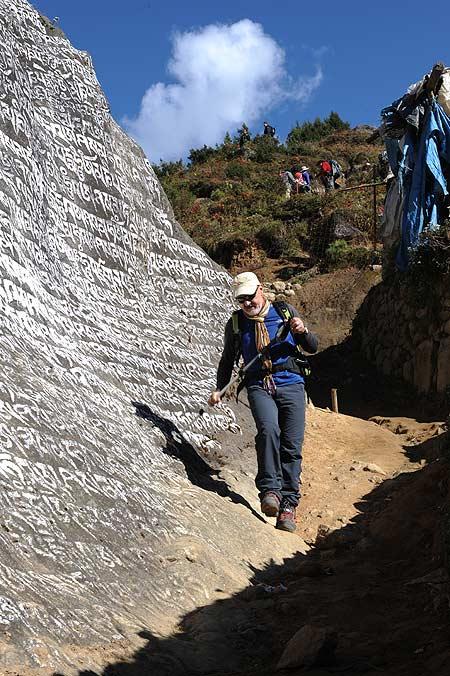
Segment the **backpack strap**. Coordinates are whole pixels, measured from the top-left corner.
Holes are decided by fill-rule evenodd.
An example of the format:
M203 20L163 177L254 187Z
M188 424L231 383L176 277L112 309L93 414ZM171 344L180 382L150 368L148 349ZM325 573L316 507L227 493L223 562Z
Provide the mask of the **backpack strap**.
M288 304L284 301L274 301L272 304L274 308L279 315L283 321L287 322L291 320L293 316Z
M234 344L234 360L237 365L242 352L241 341L242 335L241 324L242 310L235 310L232 314L232 324Z
M282 319L286 322L289 322L294 316L291 311L289 305L284 301L274 301L272 304L274 308ZM298 372L305 377L306 375L310 375L310 369L308 363L307 357L303 352L300 345L296 344L297 356L296 354L295 360L302 363L300 372L291 368L287 370L294 370L294 372Z

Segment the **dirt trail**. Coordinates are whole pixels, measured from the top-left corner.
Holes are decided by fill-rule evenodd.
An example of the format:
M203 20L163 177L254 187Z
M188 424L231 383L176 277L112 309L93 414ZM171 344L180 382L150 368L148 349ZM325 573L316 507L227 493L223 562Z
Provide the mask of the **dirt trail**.
M181 676L188 673L200 676L266 676L303 673L299 668L276 671L276 666L289 641L303 625L310 625L313 632L328 631L335 634L336 646L327 665L310 667L312 676L335 673L411 676L448 674L449 645L447 636L449 595L441 533L445 506L448 501L447 465L443 460L433 460L445 437L439 423L419 423L405 419L371 422L309 407L304 457L303 498L299 514L297 534L285 536L310 543L309 552L286 559L283 565L271 565L265 570L255 570L252 585L231 596L224 589L223 598L188 614L169 635L157 637L143 630L132 647L126 642L84 650L74 647L80 666L79 676ZM224 476L256 507L257 503L252 485L253 440L246 407L242 403L245 431L222 458ZM104 670L81 670L92 660L105 664ZM9 671L4 676L29 676L27 671ZM261 533L275 524L273 519L261 524ZM53 672L41 669L38 673L48 676Z

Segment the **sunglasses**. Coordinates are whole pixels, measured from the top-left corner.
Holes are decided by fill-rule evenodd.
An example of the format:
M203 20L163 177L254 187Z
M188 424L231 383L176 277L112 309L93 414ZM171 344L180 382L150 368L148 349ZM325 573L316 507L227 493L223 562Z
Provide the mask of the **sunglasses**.
M254 299L258 290L257 288L256 290L253 294L249 295L241 295L236 297L236 301L240 304L241 304L247 301L250 302Z

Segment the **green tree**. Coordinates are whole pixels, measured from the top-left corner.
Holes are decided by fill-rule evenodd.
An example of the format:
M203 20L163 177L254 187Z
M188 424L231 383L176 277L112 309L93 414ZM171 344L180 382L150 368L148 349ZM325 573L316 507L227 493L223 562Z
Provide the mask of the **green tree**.
M268 135L256 135L253 140L253 146L255 153L254 158L257 163L267 163L273 160L277 151L278 144L278 140Z
M180 160L171 162L165 162L161 159L159 164L152 164L153 168L158 178L174 175L184 171L185 168L181 159Z
M202 148L196 149L191 149L189 154L188 159L191 165L202 164L206 162L215 155L217 154L217 149L209 146L205 144Z
M297 122L295 127L288 133L286 144L289 152L296 153L300 151L300 147L302 143L310 141L319 141L334 132L349 129L349 123L341 119L337 112L332 111L327 118L321 119L318 116L313 122L307 121L301 124Z

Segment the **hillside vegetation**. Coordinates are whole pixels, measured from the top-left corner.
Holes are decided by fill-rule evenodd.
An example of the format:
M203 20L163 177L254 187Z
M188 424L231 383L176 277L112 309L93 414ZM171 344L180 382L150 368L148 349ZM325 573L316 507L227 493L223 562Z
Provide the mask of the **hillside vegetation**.
M341 188L372 181L382 146L366 143L372 129L365 127L352 129L334 112L327 118L294 126L284 144L269 136L257 135L243 144L239 144L239 131L233 139L228 133L221 145L190 150L189 162L162 162L154 167L172 204L177 219L193 239L216 261L234 272L243 267L254 269L274 268L282 278L300 276L317 264L322 271L349 265L364 266L373 260L373 194L371 189L325 193L317 174L320 159L337 159L345 173L345 179L340 180ZM307 165L313 176L311 193L294 194L286 200L284 185L279 175L280 171L291 169L295 165ZM340 231L349 231L357 227L349 244L338 236ZM378 190L378 212L382 207L385 189L381 186Z

